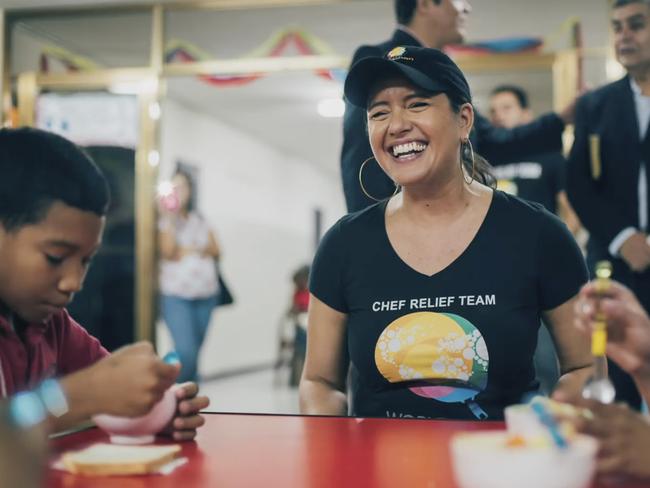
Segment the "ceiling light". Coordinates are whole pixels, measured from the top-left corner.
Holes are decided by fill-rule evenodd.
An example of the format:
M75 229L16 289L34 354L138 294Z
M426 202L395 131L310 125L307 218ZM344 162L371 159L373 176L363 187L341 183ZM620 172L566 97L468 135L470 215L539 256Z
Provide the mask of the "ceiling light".
M160 156L159 152L155 150L150 150L152 151L149 151L147 159L150 166L153 167L157 167L160 161Z
M158 102L154 102L149 105L149 115L152 120L159 120L161 115L161 107L159 103Z
M345 104L342 99L338 98L334 98L330 99L325 99L320 101L317 106L317 110L319 114L323 117L330 118L338 118L343 116L345 109Z

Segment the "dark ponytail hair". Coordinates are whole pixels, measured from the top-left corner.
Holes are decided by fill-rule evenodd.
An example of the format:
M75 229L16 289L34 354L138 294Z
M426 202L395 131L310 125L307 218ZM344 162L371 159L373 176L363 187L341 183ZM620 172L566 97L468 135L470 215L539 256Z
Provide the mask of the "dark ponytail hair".
M460 156L462 165L466 173L470 175L475 180L493 189L496 189L496 179L492 172L492 167L487 160L473 150L473 161L471 152L463 150L463 146L461 144ZM463 100L451 94L447 94L452 109L454 113L459 114L462 106L467 103L473 106L470 100Z

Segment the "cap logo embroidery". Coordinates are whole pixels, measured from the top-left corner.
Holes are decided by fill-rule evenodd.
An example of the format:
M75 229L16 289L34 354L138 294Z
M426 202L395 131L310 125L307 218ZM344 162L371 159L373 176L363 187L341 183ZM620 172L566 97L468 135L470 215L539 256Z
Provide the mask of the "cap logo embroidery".
M386 54L386 58L391 61L414 61L413 57L409 57L403 56L406 54L407 50L405 47L399 46L394 48Z
M387 54L387 59L393 60L402 56L402 55L406 53L406 49L403 47L399 46L394 48Z

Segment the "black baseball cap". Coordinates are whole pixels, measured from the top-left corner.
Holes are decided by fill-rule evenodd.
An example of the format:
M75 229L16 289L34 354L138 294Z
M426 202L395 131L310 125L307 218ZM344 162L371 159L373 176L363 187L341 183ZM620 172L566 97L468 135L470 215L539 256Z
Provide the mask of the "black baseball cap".
M345 96L350 103L365 109L369 100L370 91L377 82L396 75L404 77L420 88L433 93L444 93L462 103L471 102L471 92L465 76L457 65L445 54L440 50L422 47L398 46L389 51L385 56L381 57L376 56L363 58L352 66L345 80L344 91Z

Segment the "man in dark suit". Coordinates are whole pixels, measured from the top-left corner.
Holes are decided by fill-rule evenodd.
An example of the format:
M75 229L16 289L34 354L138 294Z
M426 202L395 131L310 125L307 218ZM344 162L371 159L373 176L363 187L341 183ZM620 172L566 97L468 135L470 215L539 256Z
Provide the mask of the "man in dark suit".
M352 63L368 56L382 56L396 46L425 46L440 49L447 45L462 42L464 37L464 23L471 9L468 0L394 0L396 16L398 25L391 39L380 44L362 46L355 52ZM529 124L512 129L496 128L484 117L476 113L473 133L471 139L475 150L488 159L509 162L532 152L561 151L561 135L565 125L572 117L573 108L570 107L561 114L546 114ZM359 171L363 162L372 156L366 131L366 112L346 102L344 121L344 137L341 158L341 167L344 191L348 211L353 212L364 208L375 202L363 193L359 181ZM363 178L364 188L375 198L385 198L392 194L395 188L391 181L376 164L368 164L364 167Z
M577 104L575 141L571 153L567 177L567 189L569 198L590 236L587 248L589 268L593 270L595 262L605 259L612 261L614 271L613 276L633 290L646 310L650 310L650 244L648 240L648 216L650 212L648 193L650 186L650 133L648 126L650 119L650 0L616 0L611 13L616 56L627 72L626 77L583 96ZM610 373L617 391L617 398L639 408L640 398L632 380L610 361Z

